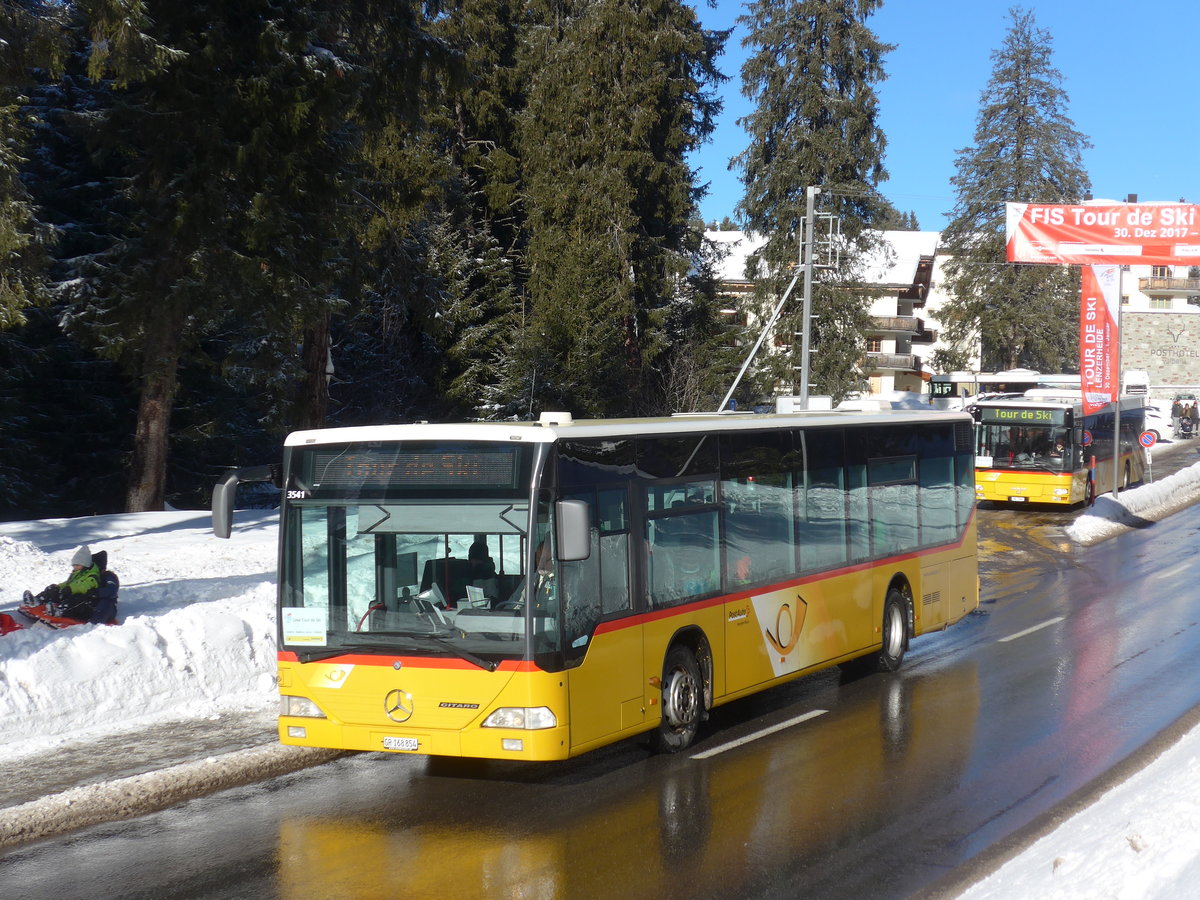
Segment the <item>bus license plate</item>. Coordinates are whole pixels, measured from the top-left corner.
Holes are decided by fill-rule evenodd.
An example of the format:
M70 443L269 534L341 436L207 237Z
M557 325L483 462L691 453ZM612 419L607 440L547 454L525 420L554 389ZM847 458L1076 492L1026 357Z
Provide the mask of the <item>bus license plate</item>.
M1019 502L1026 502L1027 498L1022 496L1011 496L1008 498L1010 502L1018 503Z
M383 737L383 743L384 749L391 750L414 751L418 749L418 739L411 737Z

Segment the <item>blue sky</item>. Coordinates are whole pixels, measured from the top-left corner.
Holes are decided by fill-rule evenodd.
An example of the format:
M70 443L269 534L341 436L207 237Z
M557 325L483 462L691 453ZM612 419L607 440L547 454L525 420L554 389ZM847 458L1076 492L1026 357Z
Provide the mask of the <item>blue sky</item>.
M1142 200L1180 200L1200 204L1200 76L1194 50L1200 31L1200 0L1155 0L1144 5L1114 0L1025 2L1034 11L1037 25L1052 35L1054 59L1070 101L1066 112L1094 146L1083 154L1095 197L1121 200L1133 192ZM879 188L900 211L914 211L923 230L942 230L955 199L950 183L956 152L972 143L981 93L992 73L991 53L1000 46L1010 24L1011 0L889 0L866 23L883 42L897 45L884 61L888 79L878 85L881 126L888 140L885 161L890 177ZM703 180L711 182L709 196L700 203L705 222L731 215L743 192L736 172L727 170L728 160L745 148L748 139L735 121L752 110L741 92L742 28L737 26L718 65L730 79L723 88L725 108L712 141L690 158ZM702 24L711 28L733 27L744 6L736 0L720 0L715 9L695 0Z

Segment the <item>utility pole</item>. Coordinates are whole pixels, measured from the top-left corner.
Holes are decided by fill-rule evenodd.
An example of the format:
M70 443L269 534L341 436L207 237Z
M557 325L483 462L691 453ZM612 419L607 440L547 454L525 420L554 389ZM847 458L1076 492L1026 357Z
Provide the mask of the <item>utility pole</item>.
M760 331L758 338L746 358L738 374L731 385L716 412L720 412L728 407L729 402L765 339L775 326L786 303L800 276L798 272L792 279L789 285L776 305L766 324Z
M1117 382L1113 389L1113 439L1112 444L1113 466L1112 497L1117 498L1120 493L1121 447L1121 401L1123 390L1123 379L1121 349L1121 328L1122 308L1121 299L1123 288L1123 270L1118 266L1117 273L1117 308L1115 328L1116 336L1114 352L1116 357L1116 374ZM1136 446L1144 453L1139 440Z
M768 334L773 330L789 297L799 281L803 278L803 318L800 389L800 409L807 409L809 400L809 385L812 278L814 266L816 231L815 198L821 191L820 187L810 186L806 189L807 201L806 214L801 231L800 271L797 271L775 307L765 326L761 329L757 340L747 356L738 374L718 407L717 413L726 409L735 391Z
M806 192L806 210L802 260L803 268L803 303L801 365L799 396L801 409L808 409L809 400L810 352L811 331L812 289L816 230L815 199L821 188L809 185Z

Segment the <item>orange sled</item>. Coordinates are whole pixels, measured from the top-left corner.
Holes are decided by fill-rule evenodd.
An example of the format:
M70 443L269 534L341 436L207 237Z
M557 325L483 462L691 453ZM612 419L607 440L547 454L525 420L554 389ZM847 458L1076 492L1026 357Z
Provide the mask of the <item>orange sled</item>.
M18 630L40 623L55 629L60 629L77 625L88 624L88 620L57 616L50 613L46 608L45 604L19 606L11 612L17 614L0 613L0 635L6 634ZM105 624L117 624L113 621Z

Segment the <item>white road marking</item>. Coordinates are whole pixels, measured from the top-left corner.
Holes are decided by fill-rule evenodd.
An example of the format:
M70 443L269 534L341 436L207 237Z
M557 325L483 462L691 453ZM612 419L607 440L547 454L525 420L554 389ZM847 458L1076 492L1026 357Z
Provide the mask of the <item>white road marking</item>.
M712 748L692 756L693 759L705 759L735 748L826 713L826 710L814 710L805 714L764 729L724 745Z
M1017 633L998 639L999 642L1008 642L1028 635L1063 621L1065 617L1059 616L1046 621Z

